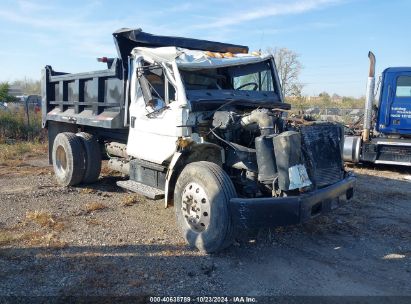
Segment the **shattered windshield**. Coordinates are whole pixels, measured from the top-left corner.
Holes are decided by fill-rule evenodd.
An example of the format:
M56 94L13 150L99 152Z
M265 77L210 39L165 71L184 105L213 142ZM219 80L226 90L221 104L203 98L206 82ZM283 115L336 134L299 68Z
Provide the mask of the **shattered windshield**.
M193 95L197 96L201 95L208 96L217 96L229 92L232 94L241 96L245 93L252 97L274 96L275 91L272 68L269 60L263 62L225 67L198 69L192 69L180 68L180 72L188 95Z

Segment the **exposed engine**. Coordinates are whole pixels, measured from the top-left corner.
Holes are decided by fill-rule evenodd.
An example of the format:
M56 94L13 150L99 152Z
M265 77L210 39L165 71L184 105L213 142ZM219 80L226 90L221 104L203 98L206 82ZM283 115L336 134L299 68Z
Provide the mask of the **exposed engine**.
M269 109L239 110L233 107L224 110L218 110L202 117L197 123L197 132L207 140L224 147L225 151L227 169L236 185L237 191L247 197L278 196L296 195L300 193L332 184L341 180L344 176L343 164L341 156L343 137L343 130L340 125L333 123L307 121L302 118L283 118L284 110L280 109Z

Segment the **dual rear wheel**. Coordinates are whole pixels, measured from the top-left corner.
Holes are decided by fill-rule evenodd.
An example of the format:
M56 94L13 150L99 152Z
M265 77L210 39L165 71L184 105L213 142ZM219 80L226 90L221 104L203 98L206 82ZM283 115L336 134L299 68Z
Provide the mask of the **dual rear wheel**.
M99 145L94 136L88 133L82 132L76 134L69 132L64 132L57 135L53 143L52 158L53 166L57 182L62 186L70 186L82 183L90 183L94 182L98 179L101 169L101 154Z

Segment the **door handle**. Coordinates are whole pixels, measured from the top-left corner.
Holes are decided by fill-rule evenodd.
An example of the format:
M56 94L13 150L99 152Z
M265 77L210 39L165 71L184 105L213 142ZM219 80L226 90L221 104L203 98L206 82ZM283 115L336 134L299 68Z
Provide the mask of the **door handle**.
M130 121L132 129L133 128L135 127L135 123L136 117L135 116L131 116L131 120Z

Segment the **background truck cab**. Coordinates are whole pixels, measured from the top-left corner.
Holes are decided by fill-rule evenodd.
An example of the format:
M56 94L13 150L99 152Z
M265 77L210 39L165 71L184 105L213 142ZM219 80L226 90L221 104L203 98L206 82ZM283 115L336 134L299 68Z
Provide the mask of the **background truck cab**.
M375 89L375 57L373 53L369 51L370 67L366 93L365 112L362 124L362 134L349 129L349 135L345 137L343 157L345 161L354 163L363 162L370 162L378 164L389 164L396 165L411 166L411 68L407 67L391 67L384 70L381 77L380 93L376 103L374 103Z

